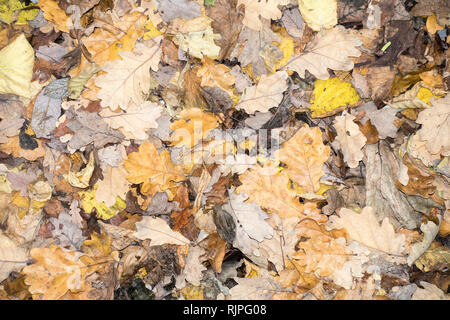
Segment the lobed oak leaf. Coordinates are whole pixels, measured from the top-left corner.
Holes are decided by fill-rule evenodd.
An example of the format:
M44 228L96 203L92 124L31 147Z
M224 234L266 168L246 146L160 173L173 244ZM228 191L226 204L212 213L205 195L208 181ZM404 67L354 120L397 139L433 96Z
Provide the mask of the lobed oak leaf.
M359 214L352 210L343 207L339 212L339 217L335 216L330 217L330 226L334 229L343 228L347 231L349 239L356 241L364 245L370 249L378 250L384 253L395 255L403 255L405 247L405 234L400 234L395 232L393 225L389 222L389 218L384 218L381 225L379 223L371 207L365 207L360 214Z
M155 103L148 101L144 101L140 106L133 103L130 104L126 111L113 112L108 108L103 109L100 113L100 115L111 128L116 129L120 129L124 136L129 139L144 140L148 137L146 131L149 129L155 129L159 126L156 121L161 115L162 107Z
M167 192L171 201L175 193L174 190L177 186L176 182L179 182L185 180L182 170L171 162L169 151L165 150L158 154L157 150L153 144L149 142L144 142L139 148L139 152L133 152L128 155L128 159L124 161L124 167L129 173L127 180L132 183L137 184L142 183L141 188L141 192L145 195L156 194L156 192Z
M241 5L245 5L245 16L242 22L245 26L258 31L262 29L262 24L260 18L277 20L282 17L282 13L278 7L279 6L285 5L289 4L290 0L238 0L237 7Z
M166 244L185 245L189 245L191 242L180 233L172 230L169 226L166 221L160 218L144 216L142 220L136 223L136 232L132 235L137 238L143 240L147 239L151 239L150 246L156 246Z
M336 148L341 150L344 156L344 160L350 168L355 168L359 165L359 161L363 159L363 154L362 149L366 143L367 139L364 135L360 130L358 125L352 121L356 118L354 116L348 113L344 112L342 116L337 116L334 121L333 124L336 130L337 134L335 141L331 144Z
M85 264L79 259L83 254L80 252L63 249L53 244L48 248L33 248L30 252L31 257L37 262L24 268L22 272L25 276L25 283L29 286L29 290L33 296L33 299L51 300L55 300L60 298L69 291L76 292L83 291L87 283L85 283L88 270Z
M210 25L205 29L200 31L190 32L185 34L183 33L177 33L173 39L174 43L178 45L180 49L184 50L186 52L196 58L202 59L205 56L210 58L217 59L221 48L215 44L214 40L218 40L222 37L218 34L215 34Z
M295 228L297 232L299 239L308 239L304 241L300 240L300 243L296 246L300 249L291 256L298 262L300 266L305 267L304 271L308 273L314 273L319 276L329 276L342 267L347 260L351 257L352 251L346 248L345 231L341 230L326 230L325 225L320 225L315 221L311 219L303 219Z
M0 231L0 282L7 278L12 271L20 271L26 264L28 257L26 252L24 248L19 247L10 239L4 235Z
M320 179L324 174L322 167L327 160L331 150L329 146L325 146L322 141L322 133L319 127L310 128L307 124L295 133L296 134L283 144L282 148L276 151L275 156L287 165L285 171L292 180L297 183L309 193L313 193L318 191L320 187Z
M450 156L450 97L449 93L446 97L433 101L433 106L420 112L416 122L423 125L422 127L417 133L421 141L427 141L426 148L432 154L440 154L444 156Z
M284 71L279 71L272 75L262 75L258 84L246 89L243 94L239 103L234 108L245 110L248 114L253 114L257 111L262 112L268 112L270 108L278 106L283 98L283 94L287 89L286 81L289 75Z
M358 57L362 54L357 48L362 42L357 38L347 33L344 27L338 25L332 29L324 30L317 34L313 41L308 44L302 54L292 57L285 67L297 72L301 78L305 78L305 71L307 70L317 78L321 80L327 80L329 77L328 68L335 70L349 71L353 69L354 63L348 57Z
M304 209L303 205L300 203L295 191L289 188L289 180L288 175L284 172L277 174L276 172L276 168L267 165L263 167L257 165L255 169L251 169L240 176L240 180L243 184L236 189L236 193L244 193L248 195L248 201L255 203L262 207L267 209L271 212L277 212L280 217L299 217L303 215Z
M175 131L170 138L172 145L176 147L183 146L187 148L192 148L199 142L209 135L210 131L218 127L219 123L219 118L212 113L204 112L199 108L189 108L182 111L180 114L181 119L177 120L170 125L170 129Z
M97 184L98 187L95 195L97 202L103 202L109 207L113 206L116 202L118 196L123 199L126 199L126 195L129 189L129 183L126 178L128 173L123 166L114 167L107 165L103 173L103 180L98 181Z
M123 110L128 110L131 101L138 106L143 103L150 87L151 80L149 70L157 71L162 52L160 46L161 38L158 38L157 44L149 47L143 44L136 44L134 52L120 52L121 60L113 61L109 62L103 67L103 71L108 72L104 75L98 76L95 81L96 85L101 88L98 94L98 98L102 100L101 107L108 107L113 110L120 108Z

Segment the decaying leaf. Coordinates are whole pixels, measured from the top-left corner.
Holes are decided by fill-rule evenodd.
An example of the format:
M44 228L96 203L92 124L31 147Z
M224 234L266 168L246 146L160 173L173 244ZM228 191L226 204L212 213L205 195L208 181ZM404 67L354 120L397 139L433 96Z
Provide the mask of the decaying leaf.
M288 166L286 172L291 179L305 189L305 193L313 193L318 191L320 187L320 178L325 174L322 170L324 162L328 159L330 152L330 147L323 144L322 139L322 131L317 127L311 128L305 125L289 140L285 142L280 150L275 153L278 158Z
M337 116L334 122L334 126L337 132L337 136L335 141L333 143L333 147L338 148L342 151L344 156L344 160L350 168L354 168L359 165L359 161L363 159L363 154L362 149L366 143L367 139L362 133L359 128L357 124L352 121L356 118L354 116L348 113L344 112L343 116Z
M302 54L293 56L287 64L286 67L295 71L303 78L305 77L305 71L307 70L319 79L324 80L329 79L329 74L327 69L348 71L353 68L353 62L348 57L359 57L361 53L356 47L362 44L360 40L348 34L343 26L337 26L332 29L323 31L317 34L313 41L308 44Z

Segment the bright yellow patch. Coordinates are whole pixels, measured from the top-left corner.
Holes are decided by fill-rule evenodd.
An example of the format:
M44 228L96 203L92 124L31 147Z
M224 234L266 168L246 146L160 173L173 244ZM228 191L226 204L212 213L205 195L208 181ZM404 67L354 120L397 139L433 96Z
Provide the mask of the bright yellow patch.
M0 21L8 23L12 22L14 16L18 13L18 15L16 19L15 24L25 24L29 21L34 19L38 15L39 9L20 10L28 7L34 5L31 3L27 5L18 0L0 0Z
M351 83L342 81L337 78L333 78L326 80L316 80L313 93L313 96L310 101L312 104L310 108L312 112L312 117L318 117L334 110L342 106L356 104L359 100L359 96L355 89L352 87Z
M286 31L282 30L285 32L280 32L279 35L281 39L281 44L277 47L282 51L283 55L283 58L278 61L273 67L271 71L273 73L287 64L287 63L294 53L294 42L292 37L288 35Z
M126 205L125 201L118 196L116 198L116 203L111 207L107 207L105 203L103 202L100 203L96 201L95 194L97 186L94 186L94 188L87 191L83 191L79 192L80 197L82 198L81 203L82 208L86 213L91 213L95 207L97 213L97 217L104 220L107 220L115 216L119 211L125 209Z
M418 98L424 102L430 105L431 105L430 102L429 102L432 97L437 97L432 92L432 91L427 88L423 87L421 87L418 92L417 94L417 98Z
M21 219L25 216L29 209L30 204L29 199L20 195L20 192L15 192L11 200L11 203L17 207L18 207L19 210L18 213L19 218Z
M186 300L204 300L203 295L203 290L202 286L194 286L188 285L181 290L181 292Z
M162 34L154 25L151 20L148 20L144 27L146 31L143 36L144 40L148 40L151 38L158 36Z

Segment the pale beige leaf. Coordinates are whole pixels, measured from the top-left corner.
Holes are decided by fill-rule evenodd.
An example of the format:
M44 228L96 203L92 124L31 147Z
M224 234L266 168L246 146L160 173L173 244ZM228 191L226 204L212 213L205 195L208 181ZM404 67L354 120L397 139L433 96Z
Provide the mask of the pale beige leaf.
M130 185L126 178L128 173L123 166L116 167L112 167L107 165L105 170L103 172L103 180L99 180L97 184L98 186L95 196L98 202L105 202L106 206L111 207L116 203L116 197L118 196L125 199Z
M18 247L14 242L0 232L0 282L7 278L9 274L13 271L19 271L25 266L28 259L26 252L23 248Z
M445 294L442 290L435 285L424 281L420 281L420 285L424 288L417 288L412 297L411 300L450 300L450 296L449 294Z
M422 128L417 132L420 140L427 141L426 147L431 154L440 154L446 156L450 156L450 93L444 98L432 101L433 106L422 111L419 115L416 121L417 123L422 124Z
M303 18L311 29L315 31L319 31L322 29L329 29L337 24L337 0L298 0L299 9L301 13Z
M151 128L155 129L159 126L156 121L160 116L162 111L162 107L155 103L148 101L146 101L140 105L138 105L131 103L126 112L114 112L107 108L103 109L100 113L101 117L108 123L108 125L114 129L120 129L126 138L130 139L145 140L148 136L146 131Z
M237 8L241 5L245 5L245 16L242 22L246 26L250 28L258 31L262 29L262 25L260 17L267 19L273 19L275 20L281 18L282 13L277 6L285 5L289 4L290 0L238 0Z
M160 37L152 47L148 47L143 44L136 44L134 52L119 52L122 59L109 62L101 69L107 73L96 78L95 84L102 89L98 93L98 98L100 98L102 107L109 107L114 110L120 107L123 110L127 110L131 101L138 106L143 103L151 85L150 68L154 71L158 71L158 66L161 56Z
M253 114L257 111L264 112L268 112L270 108L278 106L283 98L283 93L287 88L286 79L289 77L285 71L279 71L272 75L262 75L258 84L248 88L244 92L239 103L236 106L237 109L242 109L249 114Z
M342 116L337 116L334 121L333 124L337 132L337 138L332 142L333 147L337 149L341 149L344 157L344 160L350 168L355 168L359 165L359 161L363 159L363 153L361 149L363 148L367 140L363 133L360 131L359 126L352 121L356 118L354 116L348 113L344 112Z
M372 208L370 207L365 207L360 214L359 214L352 210L343 207L339 212L339 217L335 216L330 217L330 225L335 229L339 229L344 228L347 232L350 239L358 242L372 249L378 250L385 253L396 255L402 255L405 247L405 236L402 234L397 234L394 229L388 218L384 218L381 225L378 222Z
M14 94L28 98L30 97L30 85L33 73L34 57L34 50L28 42L24 34L20 34L17 38L4 48L0 50L0 93L9 93Z
M305 71L307 70L317 78L326 81L329 77L328 68L335 70L349 71L353 69L354 64L349 57L359 57L361 53L357 47L363 43L355 37L348 34L344 27L340 26L336 26L335 28L323 31L317 34L313 41L308 44L302 54L293 56L285 67L297 72L301 78L305 78Z
M133 235L140 240L151 239L150 246L154 246L166 244L185 245L189 245L190 241L186 238L180 233L172 230L167 223L167 222L160 218L156 218L144 216L142 220L136 223L136 231Z

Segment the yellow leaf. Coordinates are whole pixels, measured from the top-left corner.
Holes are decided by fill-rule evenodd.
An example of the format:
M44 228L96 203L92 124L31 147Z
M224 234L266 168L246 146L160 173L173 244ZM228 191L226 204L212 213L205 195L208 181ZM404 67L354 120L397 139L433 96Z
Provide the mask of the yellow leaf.
M203 293L203 287L201 286L197 286L187 285L189 286L185 286L181 291L183 295L186 300L204 300Z
M38 4L44 14L44 18L49 21L56 25L59 30L68 33L69 31L69 27L72 26L72 20L66 15L65 11L58 6L58 2L51 0L39 0Z
M299 9L303 18L311 29L315 31L319 31L322 29L327 29L331 28L337 24L337 0L298 0Z
M177 185L176 183L185 180L185 178L180 168L172 163L169 151L165 150L159 154L158 153L154 145L149 142L144 142L139 148L139 152L133 152L128 155L128 159L124 161L124 167L129 173L127 180L132 183L137 184L142 183L141 189L141 193L145 195L153 195L157 193L166 191L170 200L173 199Z
M205 30L195 32L191 32L186 34L178 33L173 39L174 43L176 44L183 50L194 57L201 59L205 56L213 59L217 59L221 48L215 44L214 40L221 38L220 34L215 34L209 25Z
M284 171L277 175L277 168L270 165L271 164L266 164L264 167L258 166L254 169L247 171L239 177L242 184L236 190L237 193L244 193L249 196L248 201L255 203L267 209L271 212L277 212L280 217L288 217L303 216L304 208L297 198L295 191L289 188L289 180L288 176Z
M94 186L94 188L87 191L83 191L79 192L81 199L81 206L84 211L88 213L91 213L95 207L97 213L97 217L104 220L107 220L115 216L119 211L123 210L126 206L126 202L117 195L115 204L111 207L107 207L104 202L97 202L95 196L97 186Z
M9 93L18 95L26 98L30 98L30 85L32 77L34 62L34 51L33 49L26 39L24 34L20 34L16 39L0 51L0 93Z
M40 9L29 9L23 10L23 9L34 5L31 3L27 4L23 3L19 0L0 0L0 21L7 23L11 23L15 15L19 12L15 22L17 24L25 24L29 21L34 19L38 13Z
M201 78L201 86L205 86L216 87L220 88L228 93L230 97L234 96L231 87L235 82L234 77L229 73L231 69L226 66L222 64L217 64L212 60L208 58L204 58L202 61L203 65L197 72L197 76Z
M156 37L163 34L155 27L151 20L148 20L144 27L144 28L149 31L146 31L143 36L144 40L147 40L151 38Z
M36 262L24 268L22 272L25 274L25 283L29 286L29 290L33 296L33 299L54 300L61 298L68 290L75 292L82 291L85 286L87 267L79 258L81 253L74 251L65 250L53 244L48 248L31 248L30 255Z
M68 175L67 180L72 186L80 188L88 188L90 179L91 178L94 171L95 166L94 161L94 154L95 153L91 152L88 163L87 162L86 167L81 170L77 172L73 171L72 168L72 162L71 162Z
M198 108L189 108L182 111L180 114L181 119L174 122L170 125L170 129L175 131L170 138L172 145L176 147L183 146L187 148L192 148L203 139L207 137L210 131L218 127L219 123L219 118L215 115L213 113L205 112Z
M82 247L81 246L82 251L91 256L108 256L112 253L111 243L111 239L108 235L104 234L98 234L94 232L91 235L91 240L84 240Z
M348 105L356 104L359 100L359 96L355 89L352 87L351 83L342 81L337 78L332 78L327 80L316 80L313 93L313 96L310 101L312 104L310 108L312 112L312 117L319 117L328 116L340 111Z
M288 34L284 28L283 28L281 32L277 34L281 37L281 42L277 47L282 51L283 55L282 59L281 59L275 64L271 70L272 73L275 72L287 64L287 63L291 58L294 53L294 42L292 37Z
M21 220L29 210L30 202L28 198L21 196L20 197L20 192L15 192L10 202L19 208L18 215Z
M444 29L444 27L440 25L437 21L437 18L435 14L433 14L427 18L426 24L426 28L429 33L433 35L438 31Z

